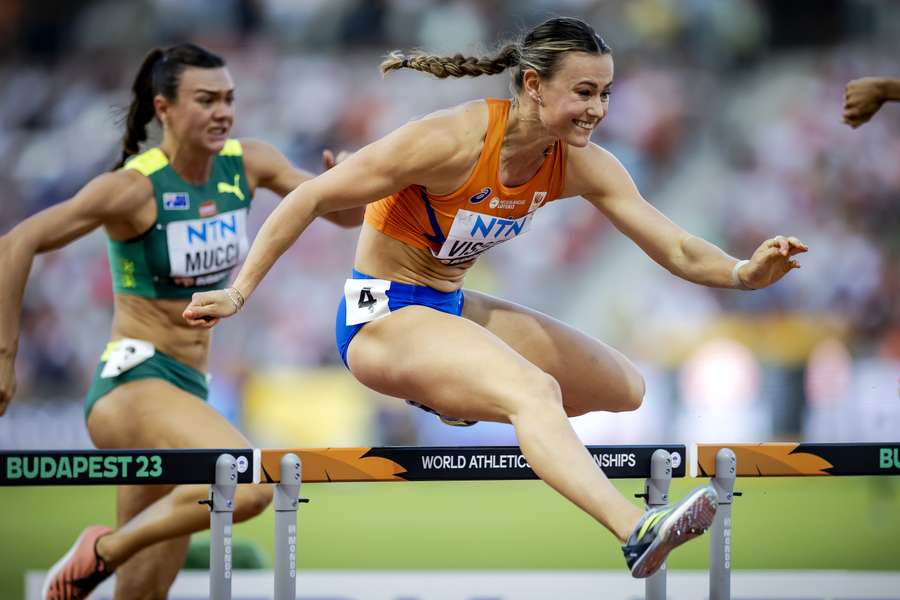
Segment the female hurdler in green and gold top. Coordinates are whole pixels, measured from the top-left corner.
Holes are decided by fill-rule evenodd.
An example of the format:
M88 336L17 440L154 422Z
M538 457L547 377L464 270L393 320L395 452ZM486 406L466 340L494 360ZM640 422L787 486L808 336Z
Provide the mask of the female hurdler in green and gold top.
M26 219L0 239L0 415L4 412L15 390L14 365L23 292L34 256L66 245L101 226L107 231L115 294L115 308L111 338L93 378L85 408L88 431L98 448L249 447L248 440L206 403L209 332L188 327L180 316L185 303L195 292L221 289L248 250L247 213L255 190L260 186L283 196L312 176L295 168L277 149L261 141L232 139L234 84L222 58L190 43L150 51L135 78L121 160L113 171L96 177L70 199ZM82 598L115 568L117 575L115 598L164 598L185 557L190 533L208 528L208 514L197 502L208 495L205 486L139 486L119 488L117 528L90 527L80 536L72 551L50 571L43 598ZM237 491L235 521L257 515L270 501L271 493L267 487L243 486ZM140 153L139 146L147 137L146 125L156 117L164 131L160 145ZM325 216L340 225L355 226L362 221L362 209L354 208ZM334 161L328 152L325 167Z

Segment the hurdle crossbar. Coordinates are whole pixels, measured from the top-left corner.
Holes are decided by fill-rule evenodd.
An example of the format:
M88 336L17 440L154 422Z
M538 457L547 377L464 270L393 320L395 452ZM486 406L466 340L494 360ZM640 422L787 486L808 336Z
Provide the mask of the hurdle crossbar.
M719 450L727 448L733 451L736 457L738 477L824 476L900 475L900 442L880 443L837 443L817 444L780 442L774 443L731 444L697 444L695 455L697 459L698 477L716 477L716 456Z
M0 451L0 486L108 485L187 484L213 484L216 480L216 463L220 455L229 454L235 458L238 476L237 483L254 483L254 452L251 448L237 449L186 449L86 450Z
M303 463L303 483L329 482L422 481L525 480L537 479L518 446L466 447L382 447L360 448L284 449L266 449L261 451L259 482L276 484L280 479L279 460L287 453L295 453ZM612 479L645 479L651 477L651 457L658 448L667 451L672 457L672 477L686 477L686 445L634 445L630 446L586 446L599 467Z

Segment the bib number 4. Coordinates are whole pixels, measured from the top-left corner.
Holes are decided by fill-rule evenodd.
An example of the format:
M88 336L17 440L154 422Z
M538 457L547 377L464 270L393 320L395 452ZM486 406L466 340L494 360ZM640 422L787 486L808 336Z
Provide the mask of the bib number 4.
M346 322L347 326L373 321L390 313L387 292L391 285L391 281L372 279L348 279L345 283L344 293L346 306Z
M357 306L360 310L367 309L371 312L373 312L377 302L372 293L370 287L365 287L360 292Z

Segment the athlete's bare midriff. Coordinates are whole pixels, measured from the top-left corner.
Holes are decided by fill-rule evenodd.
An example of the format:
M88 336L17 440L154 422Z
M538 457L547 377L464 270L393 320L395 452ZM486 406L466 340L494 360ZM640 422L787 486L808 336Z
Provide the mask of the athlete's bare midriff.
M206 372L211 330L193 328L189 327L181 315L190 299L153 299L116 293L111 339L129 338L140 339L153 343L155 349L201 372Z
M191 328L182 317L182 313L189 302L189 298L177 299L153 299L140 296L116 293L115 297L111 339L132 338L151 342L157 350L201 372L206 372L211 330ZM153 226L157 219L157 209L150 180L135 171L124 171L124 175L131 176L146 196L140 208L121 221L104 224L107 232L112 239L127 240L141 234Z
M461 288L466 273L475 261L454 265L446 265L433 257L430 251L414 247L381 233L369 225L364 223L361 229L356 251L355 270L379 279L427 286L442 292L451 292Z

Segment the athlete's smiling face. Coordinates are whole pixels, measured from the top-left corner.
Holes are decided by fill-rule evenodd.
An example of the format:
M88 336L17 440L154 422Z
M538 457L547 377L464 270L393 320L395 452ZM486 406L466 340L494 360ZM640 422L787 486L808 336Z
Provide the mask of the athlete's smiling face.
M227 68L202 68L188 67L182 72L179 83L177 97L174 101L167 100L161 96L156 97L157 113L163 121L168 133L180 144L195 148L201 148L211 153L217 153L223 148L232 127L234 119L234 83Z
M565 54L561 59L556 72L550 79L540 78L535 71L526 71L523 78L524 88L531 98L538 100L538 111L542 125L553 135L573 146L582 147L587 145L593 130L607 114L610 94L613 78L613 61L610 54L596 54L572 51Z

